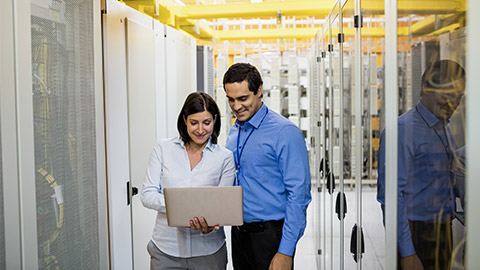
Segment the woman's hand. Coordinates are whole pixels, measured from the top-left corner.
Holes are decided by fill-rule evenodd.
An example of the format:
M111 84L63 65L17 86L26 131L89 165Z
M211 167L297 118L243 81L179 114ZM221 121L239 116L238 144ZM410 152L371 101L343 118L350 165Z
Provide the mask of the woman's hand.
M199 217L194 217L193 220L190 220L190 228L193 230L197 230L205 234L211 232L211 231L220 229L220 226L218 225L212 226L208 226L208 224L205 218L204 217L198 218Z

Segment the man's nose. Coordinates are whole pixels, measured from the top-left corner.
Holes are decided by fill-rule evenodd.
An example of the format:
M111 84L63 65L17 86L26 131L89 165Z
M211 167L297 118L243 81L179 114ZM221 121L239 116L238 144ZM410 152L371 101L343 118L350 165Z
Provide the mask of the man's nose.
M241 103L237 101L234 101L233 103L233 107L231 107L235 110L239 110L241 107Z

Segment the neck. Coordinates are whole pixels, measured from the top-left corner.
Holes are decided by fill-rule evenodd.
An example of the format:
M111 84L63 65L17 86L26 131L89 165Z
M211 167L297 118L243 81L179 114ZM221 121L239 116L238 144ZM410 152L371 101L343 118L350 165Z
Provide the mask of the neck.
M203 144L198 144L192 141L186 144L186 148L187 150L192 152L203 151L203 150L206 146L208 142L208 140Z

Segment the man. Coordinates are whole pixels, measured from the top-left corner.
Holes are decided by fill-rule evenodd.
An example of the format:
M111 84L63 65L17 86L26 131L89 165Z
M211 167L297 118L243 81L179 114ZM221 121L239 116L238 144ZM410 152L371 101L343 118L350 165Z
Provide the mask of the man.
M447 125L451 116L459 104L465 88L465 73L462 67L452 60L440 60L433 63L427 68L422 77L421 99L414 108L399 117L398 122L398 243L401 269L450 269L452 250L452 238L451 225L452 215L455 208L453 189L453 175L454 153L456 147ZM385 208L385 134L382 133L380 141L378 189L377 199L381 204L383 212Z
M311 200L309 162L304 137L298 127L282 116L268 109L262 102L263 86L262 78L255 67L246 63L237 63L229 68L224 77L223 83L230 107L237 119L230 131L226 145L233 153L236 161L237 175L236 182L244 189L244 226L232 226L232 251L233 265L236 270L293 269L293 258L296 245L303 233L306 225L306 211L308 204Z

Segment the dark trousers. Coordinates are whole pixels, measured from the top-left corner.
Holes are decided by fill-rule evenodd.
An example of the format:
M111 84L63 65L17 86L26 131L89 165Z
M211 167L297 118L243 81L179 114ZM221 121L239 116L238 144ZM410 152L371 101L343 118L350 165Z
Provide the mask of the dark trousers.
M449 270L452 259L452 229L450 221L444 223L436 222L409 221L409 223L413 244L417 255L420 259L425 270Z
M279 221L273 221L250 223L246 223L242 226L232 226L231 234L232 236L232 252L233 268L236 270L268 270L271 261L278 250L282 236L283 220Z

